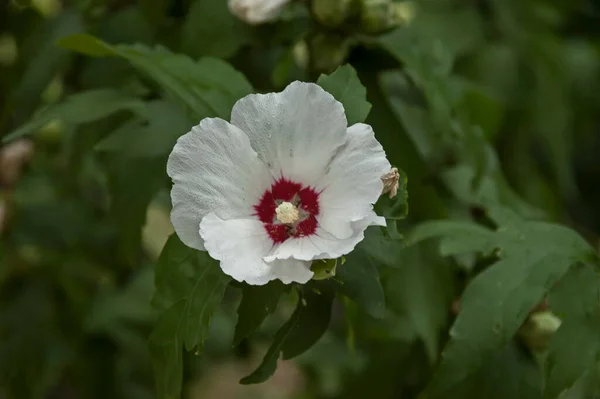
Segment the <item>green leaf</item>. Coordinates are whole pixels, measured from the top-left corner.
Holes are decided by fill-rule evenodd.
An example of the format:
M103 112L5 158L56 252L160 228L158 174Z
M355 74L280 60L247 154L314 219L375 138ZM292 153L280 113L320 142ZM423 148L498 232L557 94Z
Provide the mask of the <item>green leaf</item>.
M119 256L125 263L134 267L138 262L143 227L145 223L148 206L155 195L164 184L166 180L165 166L165 158L131 158L124 154L116 154L107 160L109 191L111 196L110 209L110 216L117 227Z
M156 392L157 398L164 399L175 399L180 397L180 393L182 389L183 365L182 347L183 343L182 336L173 330L178 330L183 318L185 304L185 300L181 300L161 315L159 317L149 338L149 349L153 363L154 369Z
M242 299L237 311L238 319L235 330L233 345L236 346L244 339L257 330L268 315L274 312L286 287L280 281L273 281L268 284L263 286L244 285L243 290L243 294Z
M581 263L574 266L565 277L554 287L549 297L549 307L564 320L562 325L552 338L546 359L546 383L544 393L545 398L550 399L559 397L563 392L571 389L583 378L589 373L595 373L600 356L600 338L598 334L600 326L600 278L589 265Z
M450 256L473 252L479 252L488 253L492 251L497 247L494 232L486 228L475 224L448 220L427 222L417 225L406 238L405 245L411 245L427 239L436 238L440 238L440 251L443 256Z
M195 0L188 13L182 28L182 48L185 53L193 57L204 56L212 56L220 58L226 58L235 54L239 48L249 40L248 32L244 32L244 25L230 12L227 2L219 0ZM214 40L215 34L219 36L219 40Z
M154 322L155 314L149 302L154 290L153 283L154 274L150 267L144 267L137 270L131 281L123 288L109 287L96 298L85 320L85 331L107 333L117 340L124 337L125 333L134 334L134 323L143 323Z
M399 261L402 249L402 242L398 239L389 237L389 234L384 233L384 229L380 228L368 228L365 232L365 238L357 247L356 251L361 251L370 257L378 268L382 266L391 267L403 267Z
M170 97L173 101L182 105L191 119L198 120L208 117L220 117L224 119L229 119L231 109L237 100L253 91L252 87L243 75L223 61L212 58L203 58L196 62L184 55L173 53L163 47L157 47L152 49L142 45L110 45L88 35L73 35L60 40L58 44L62 47L89 55L96 56L117 56L128 60L134 67L154 80Z
M381 318L385 317L386 305L384 293L379 277L379 273L373 261L364 250L360 246L346 256L346 262L342 265L338 265L334 281L339 280L339 284L335 285L337 290L355 302L374 318Z
M302 354L316 343L326 331L330 322L332 303L336 293L325 284L309 284L304 287L304 291L298 301L297 307L289 320L278 330L270 347L258 368L248 376L240 380L240 384L252 384L264 382L274 374L279 357L283 352L283 359L290 359ZM311 286L318 287L318 292L309 288Z
M209 257L206 253L187 248L174 233L168 240L156 266L156 282L157 290L153 302L162 306L172 304L160 317L150 338L149 345L155 366L157 390L160 398L176 398L180 395L182 374L181 355L182 344L188 350L194 349L199 353L208 334L210 319L222 300L225 290L231 278L222 272L217 262Z
M382 273L382 280L389 309L395 314L408 320L419 338L424 344L430 363L435 364L439 355L440 335L448 321L448 311L452 297L452 279L449 268L448 262L436 255L431 245L422 244L403 249L395 261L400 265L394 268L389 268Z
M568 228L541 222L526 222L504 208L491 208L490 217L499 225L496 230L483 233L486 237L484 246L480 240L472 244L474 230L466 223L450 228L447 222L430 222L426 224L427 234L422 234L424 227L417 228L422 238L433 236L436 229L441 237L454 236L452 244L446 251L453 254L458 247L461 251L469 248L479 250L491 243L495 246L499 261L474 278L465 291L461 299L461 310L450 332L450 341L446 347L438 370L428 388L431 397L439 397L479 369L486 359L510 340L522 324L530 311L543 297L567 272L572 265L580 261L585 261L596 253L580 236ZM417 241L412 237L409 242Z
M290 318L276 333L272 343L258 368L249 375L240 380L240 384L255 384L263 382L269 379L274 373L276 369L278 360L281 354L281 349L289 334L297 323L303 306L299 300L296 308Z
M366 89L361 83L355 70L347 64L340 67L330 75L321 75L317 82L322 88L334 96L337 100L343 104L348 122L349 127L356 123L364 122L371 108L371 104L366 99Z
M63 37L85 31L84 19L80 12L73 9L67 9L56 17L48 19L41 24L40 29L35 30L19 48L19 57L26 61L23 65L24 69L20 80L14 89L12 96L14 103L14 110L18 117L17 122L24 122L23 117L29 117L30 112L34 110L39 101L39 96L56 75L60 73L68 64L70 56L65 50L56 47L55 41ZM28 24L27 33L31 30L32 24Z
M104 152L116 152L126 154L129 158L144 157L163 157L168 155L180 136L190 130L192 124L185 114L178 106L163 100L155 100L147 103L138 115L121 126L105 138L96 144L95 149Z
M452 399L500 399L517 398L542 399L542 373L536 361L516 340L512 340L504 347L488 359L480 369L453 389L445 398Z
M289 333L285 342L282 347L283 359L291 359L302 354L313 346L318 341L328 328L331 316L332 304L335 297L335 291L331 290L326 284L314 284L314 288L311 289L312 284L309 284L304 287L304 292L300 301L303 305L297 322Z
M114 89L98 89L82 92L69 96L65 101L59 104L49 106L43 109L28 122L4 137L3 142L10 141L33 133L49 122L58 119L68 124L81 124L98 120L106 117L119 111L126 110L136 113L141 113L144 107L144 103L140 99L136 98Z

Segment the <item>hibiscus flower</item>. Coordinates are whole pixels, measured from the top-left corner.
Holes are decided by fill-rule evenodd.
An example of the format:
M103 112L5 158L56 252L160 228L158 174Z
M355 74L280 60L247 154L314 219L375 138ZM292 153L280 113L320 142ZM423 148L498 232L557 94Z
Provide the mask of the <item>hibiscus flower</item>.
M218 118L206 118L179 139L169 157L166 170L173 181L171 196L173 205L171 220L177 234L186 245L199 250L205 250L215 259L219 260L222 270L236 280L260 286L276 278L287 284L292 282L305 283L314 276L310 268L312 260L337 258L350 252L364 237L364 230L371 225L385 225L385 219L376 215L372 207L384 189L383 176L390 171L390 165L370 125L359 123L348 127L344 107L317 84L293 82L281 93L253 94L240 99L232 108L231 123Z

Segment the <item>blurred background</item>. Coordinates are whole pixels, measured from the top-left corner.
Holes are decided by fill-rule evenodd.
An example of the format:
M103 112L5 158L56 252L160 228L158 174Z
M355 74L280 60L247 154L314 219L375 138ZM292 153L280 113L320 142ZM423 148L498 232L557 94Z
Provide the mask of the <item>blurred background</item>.
M169 182L165 174L165 160L175 139L195 123L150 80L121 58L91 58L57 47L57 39L75 33L89 33L109 43L161 46L194 59L206 57L222 58L244 74L257 91L278 91L294 80L314 80L348 62L355 68L373 107L367 121L373 126L392 163L408 174L410 217L398 224L400 231L421 220L443 217L465 218L483 198L494 196L526 216L539 217L572 226L598 248L600 221L600 0L417 0L413 1L333 0L291 1L270 21L255 25L231 13L225 0L0 0L0 136L18 132L0 148L0 399L149 399L155 397L147 340L157 313L149 304L154 290L153 266L172 228L169 222ZM347 301L337 301L330 329L312 350L292 361L282 362L272 380L256 386L240 386L237 381L257 366L273 335L293 310L292 300L283 301L254 337L232 348L240 292L232 287L214 318L203 355L185 354L185 395L189 398L415 398L430 379L453 318L460 310L459 295L472 270L469 258L450 262L438 256L435 246L422 245L411 251L377 251L377 235L367 240L374 263L394 266L381 271L381 284L387 304L386 318L375 320ZM457 398L533 398L540 397L541 373L532 354L532 343L521 337L509 345L455 393ZM568 398L598 398L573 390Z

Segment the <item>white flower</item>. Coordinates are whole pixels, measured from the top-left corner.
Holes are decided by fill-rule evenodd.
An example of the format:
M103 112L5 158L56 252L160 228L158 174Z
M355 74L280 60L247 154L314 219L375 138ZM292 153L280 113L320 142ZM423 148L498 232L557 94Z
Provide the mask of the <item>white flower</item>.
M290 0L229 0L228 3L230 11L238 18L246 23L254 25L264 23L272 20L276 18L281 10Z
M219 118L206 118L179 139L169 157L167 171L174 183L171 193L173 207L171 219L178 236L187 246L206 251L219 262L224 272L239 281L259 286L277 278L287 284L293 282L306 283L313 275L310 266L313 259L333 259L348 253L364 238L364 230L370 225L385 225L385 219L376 215L372 207L382 192L384 185L381 178L391 167L370 126L361 123L348 127L343 105L316 84L293 82L282 93L254 94L241 99L233 106L231 124Z

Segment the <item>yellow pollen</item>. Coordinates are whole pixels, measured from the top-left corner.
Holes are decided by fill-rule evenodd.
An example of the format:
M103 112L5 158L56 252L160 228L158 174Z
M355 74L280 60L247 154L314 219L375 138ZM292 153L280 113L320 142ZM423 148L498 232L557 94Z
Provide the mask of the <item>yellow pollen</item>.
M299 220L299 213L297 208L292 203L288 202L282 202L276 209L276 218L282 223L286 224L290 224L294 223Z

